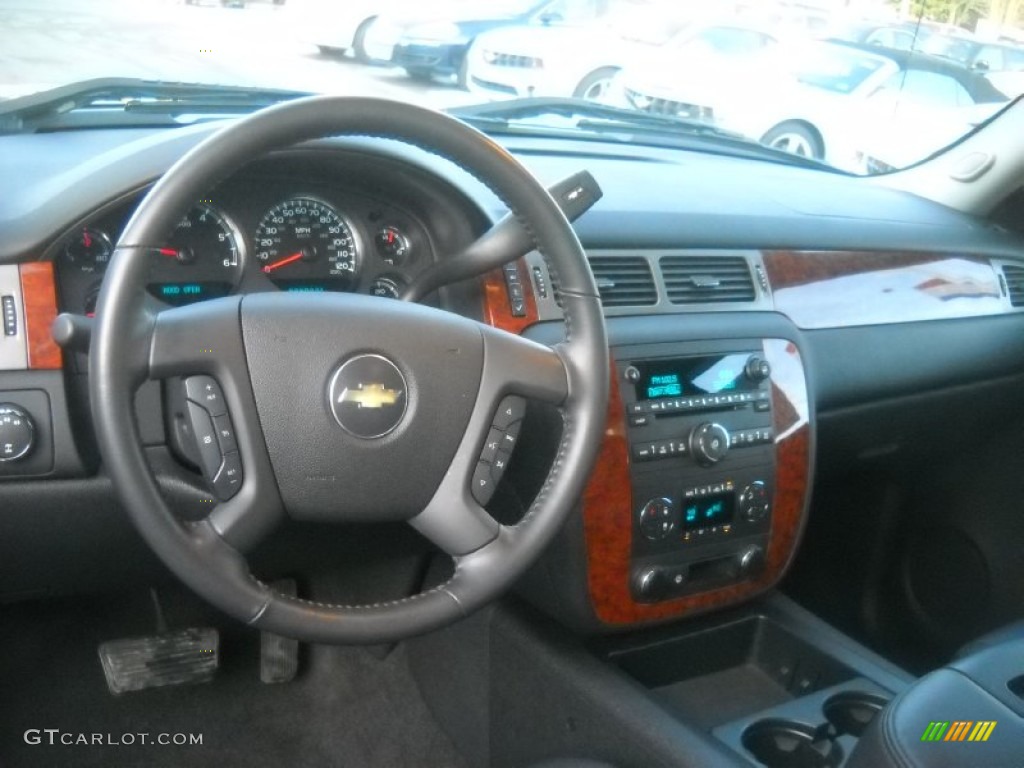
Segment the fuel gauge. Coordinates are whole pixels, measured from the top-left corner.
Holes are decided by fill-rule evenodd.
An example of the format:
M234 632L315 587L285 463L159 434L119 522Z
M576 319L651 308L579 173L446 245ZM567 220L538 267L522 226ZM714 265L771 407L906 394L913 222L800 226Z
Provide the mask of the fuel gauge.
M84 227L72 235L67 241L64 248L63 255L65 262L86 274L101 272L106 268L113 251L113 246L109 237L102 231L94 228Z
M382 260L393 267L403 262L409 253L410 245L408 238L395 226L388 225L379 230L375 237L375 246Z

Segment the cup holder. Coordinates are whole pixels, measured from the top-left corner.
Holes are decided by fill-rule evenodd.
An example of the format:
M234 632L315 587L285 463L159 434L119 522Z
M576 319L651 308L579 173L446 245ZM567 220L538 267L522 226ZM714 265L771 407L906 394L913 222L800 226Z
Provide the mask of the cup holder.
M832 768L841 762L842 750L838 743L831 739L828 724L817 727L794 721L781 719L759 720L745 729L742 735L743 746L759 761L769 768Z
M858 691L844 691L829 698L823 705L823 710L826 717L840 735L847 734L859 738L874 718L888 703L887 699L879 695Z

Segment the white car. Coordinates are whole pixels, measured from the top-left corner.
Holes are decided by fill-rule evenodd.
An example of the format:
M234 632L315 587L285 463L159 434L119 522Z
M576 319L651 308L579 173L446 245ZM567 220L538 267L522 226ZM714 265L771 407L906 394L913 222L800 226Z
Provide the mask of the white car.
M306 4L311 28L315 30L315 36L310 40L323 54L337 56L349 54L362 63L388 63L392 57L390 51L406 26L426 18L429 13L436 13L436 4L431 6L428 12L423 3L412 0L345 0L341 3L330 0L312 0Z
M631 3L614 8L607 14L581 21L563 19L542 25L519 25L500 28L481 34L470 49L467 59L467 86L470 91L491 99L523 97L571 97L602 101L617 74L656 45L664 43L678 28L678 24L663 15L657 15L653 7Z
M824 161L850 171L863 171L863 166L855 157L863 148L847 144L842 137L849 135L848 124L862 121L867 110L881 123L895 118L897 112L882 107L892 94L898 95L899 119L911 119L915 109L955 109L975 104L1005 101L1005 97L980 76L961 66L929 56L848 43L816 42L782 49L775 55L764 57L757 67L728 67L696 79L667 74L664 69L624 73L622 87L626 100L635 108L712 121L717 126L792 153Z

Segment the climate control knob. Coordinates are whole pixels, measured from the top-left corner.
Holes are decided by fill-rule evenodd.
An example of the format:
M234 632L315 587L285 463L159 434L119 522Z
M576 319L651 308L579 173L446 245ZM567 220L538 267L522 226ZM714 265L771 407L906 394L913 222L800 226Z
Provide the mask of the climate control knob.
M691 455L702 465L709 466L722 460L729 450L730 438L728 431L718 423L705 423L697 426L691 433L689 439Z
M675 526L671 499L657 498L647 502L641 510L639 517L640 531L647 540L655 541L663 539L669 535Z
M746 486L741 492L738 499L740 513L747 521L756 522L764 518L769 509L769 496L764 481L757 480Z
M9 403L0 403L0 462L16 461L27 455L33 447L35 438L35 431L34 424L30 416L19 406Z

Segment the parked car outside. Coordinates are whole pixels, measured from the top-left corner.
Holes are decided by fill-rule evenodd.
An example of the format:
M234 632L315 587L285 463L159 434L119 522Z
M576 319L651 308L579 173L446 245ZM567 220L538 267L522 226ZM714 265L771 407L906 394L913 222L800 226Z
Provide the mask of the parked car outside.
M989 42L960 35L933 35L921 46L924 52L950 59L972 69L988 72L1005 71L1024 71L1024 48L1014 45Z
M599 17L607 6L609 0L498 0L473 13L453 14L441 16L409 27L395 46L392 59L393 63L403 68L410 77L419 80L428 80L438 77L455 77L458 84L464 88L468 80L467 52L476 38L485 32L507 26L529 24L540 26L564 23L582 23Z
M571 97L602 101L618 72L657 46L666 43L679 29L682 24L665 4L619 0L610 5L607 13L581 23L562 20L540 25L532 24L514 25L488 31L478 36L467 55L467 85L470 91L491 99L522 97Z
M864 44L833 42L811 42L765 58L757 69L734 70L731 77L716 77L713 85L699 79L666 78L664 73L630 73L624 88L634 108L674 112L700 118L773 147L826 162L846 170L864 172L863 163L856 160L860 148L848 145L842 138L849 135L848 124L871 117L880 132L898 121L924 119L914 116L944 110L959 110L978 104L1000 105L1008 99L982 76L956 63L936 57ZM923 157L940 147L917 142ZM954 119L962 134L965 120Z

